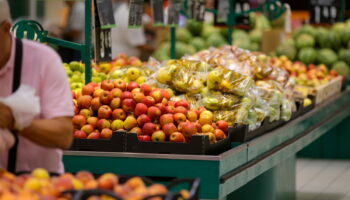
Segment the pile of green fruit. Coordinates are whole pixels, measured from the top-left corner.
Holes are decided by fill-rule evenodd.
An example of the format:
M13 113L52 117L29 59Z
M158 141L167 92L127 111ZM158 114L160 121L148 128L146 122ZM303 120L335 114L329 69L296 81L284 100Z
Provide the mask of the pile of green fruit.
M345 23L335 23L331 28L317 27L317 28L310 25L306 25L298 29L293 33L293 37L287 40L276 49L276 54L279 56L283 55L287 56L289 60L295 61L298 60L307 65L310 64L325 64L328 68L336 70L339 75L349 75L350 71L349 69L350 61L350 19Z
M197 52L207 48L214 47L220 47L227 44L228 32L228 28L222 28L214 27L212 24L199 22L192 20L187 20L186 28L180 28L176 30L176 58L178 59L186 55L191 55ZM270 27L268 21L264 15L251 14L250 18L252 29L253 30L247 31L239 29L235 29L232 35L234 45L240 48L249 50L254 51L259 51L261 47L261 42L263 30L265 30ZM167 39L157 50L153 55L156 59L161 60L166 60L170 59L170 38Z

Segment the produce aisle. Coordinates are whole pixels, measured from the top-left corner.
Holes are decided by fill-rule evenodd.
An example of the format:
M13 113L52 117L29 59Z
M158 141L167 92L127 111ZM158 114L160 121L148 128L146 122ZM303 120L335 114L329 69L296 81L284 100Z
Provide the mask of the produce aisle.
M268 199L268 196L276 194L279 184L274 184L274 181L283 182L284 189L289 191L287 199L293 199L295 194L295 177L293 172L295 169L295 154L339 123L350 115L350 90L336 96L319 106L309 113L263 136L238 146L228 151L217 156L164 155L156 154L122 153L82 152L70 151L66 151L64 157L64 162L67 170L71 172L84 168L94 173L99 174L108 171L123 174L131 174L155 177L198 177L202 180L200 197L204 199L242 198L245 199ZM266 185L263 187L254 187L255 184L261 184ZM282 175L277 173L285 172Z

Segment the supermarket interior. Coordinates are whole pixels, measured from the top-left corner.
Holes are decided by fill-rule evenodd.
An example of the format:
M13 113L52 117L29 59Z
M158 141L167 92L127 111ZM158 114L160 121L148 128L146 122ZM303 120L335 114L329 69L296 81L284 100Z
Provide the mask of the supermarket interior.
M83 0L0 0L0 200L197 200L201 199L240 200L350 200L350 91L347 87L350 83L350 0Z

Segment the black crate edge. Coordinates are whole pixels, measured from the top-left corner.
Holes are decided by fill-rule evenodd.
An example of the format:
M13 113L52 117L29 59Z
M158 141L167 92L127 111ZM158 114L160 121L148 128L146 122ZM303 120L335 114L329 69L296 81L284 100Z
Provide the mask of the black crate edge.
M70 150L77 151L90 151L111 152L123 152L125 149L125 138L126 132L120 131L114 131L111 139L84 139L74 138L73 143L70 149Z

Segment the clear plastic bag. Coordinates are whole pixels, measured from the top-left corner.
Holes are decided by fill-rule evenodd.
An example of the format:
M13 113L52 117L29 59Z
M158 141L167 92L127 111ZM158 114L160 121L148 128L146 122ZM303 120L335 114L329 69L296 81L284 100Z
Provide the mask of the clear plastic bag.
M17 91L13 94L5 98L0 98L0 102L6 105L11 109L15 122L15 127L17 130L21 130L30 125L33 120L40 112L40 99L35 94L35 89L29 86L25 85L21 85ZM0 130L0 151L5 151L12 147L14 143L14 138L12 134L7 130Z

